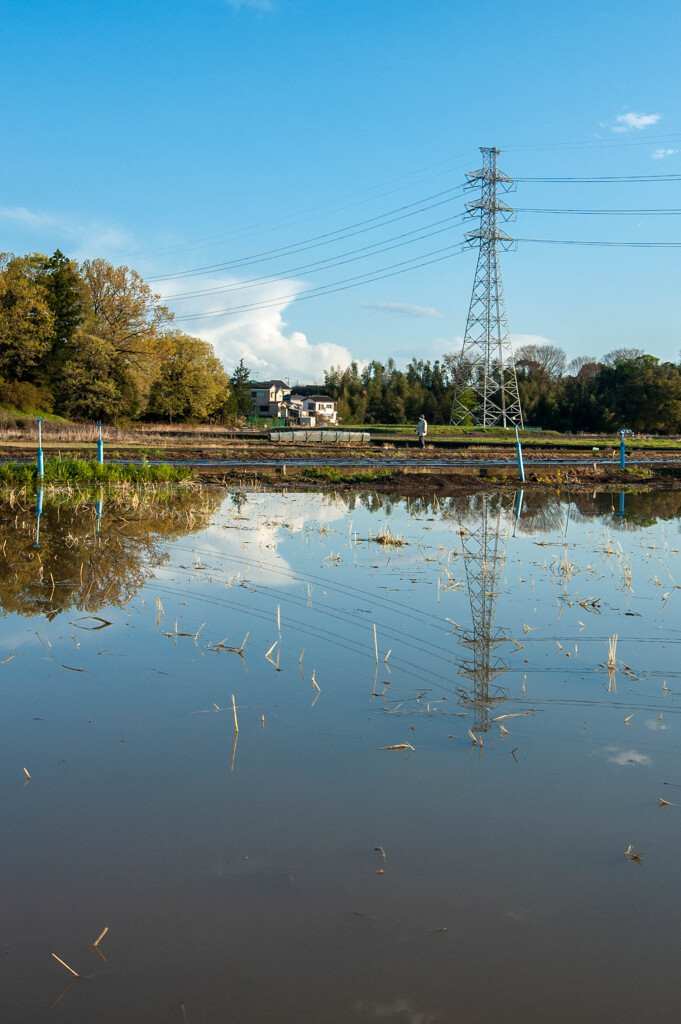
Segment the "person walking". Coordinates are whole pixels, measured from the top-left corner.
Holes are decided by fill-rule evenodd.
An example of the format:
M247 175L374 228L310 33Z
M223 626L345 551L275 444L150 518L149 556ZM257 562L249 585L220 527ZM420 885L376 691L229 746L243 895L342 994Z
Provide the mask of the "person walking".
M422 449L425 449L425 440L427 433L428 426L424 415L421 413L417 426L417 430L419 439Z

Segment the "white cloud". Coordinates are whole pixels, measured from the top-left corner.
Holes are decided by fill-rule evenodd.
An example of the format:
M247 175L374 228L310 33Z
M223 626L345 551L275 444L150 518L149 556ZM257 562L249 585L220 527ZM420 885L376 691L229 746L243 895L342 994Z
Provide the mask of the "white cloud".
M263 378L289 378L293 381L322 382L325 369L333 366L346 367L352 362L352 354L345 347L329 342L309 342L304 332L288 330L282 314L304 287L302 282L282 279L261 285L235 290L216 296L198 296L186 301L173 303L171 297L178 289L172 282L157 287L178 318L184 315L255 304L265 307L212 318L176 322L180 329L210 342L229 373L242 357L254 375ZM226 288L240 283L235 279L226 277L203 281L202 290Z
M282 516L274 513L270 494L249 494L241 514L246 518L236 523L226 501L219 516L214 517L209 528L191 537L191 543L200 554L205 565L211 568L215 565L234 567L227 570L227 574L256 583L272 586L287 586L301 583L299 572L283 556L279 550L279 543L289 537L304 533L307 524L323 522L327 524L344 520L347 516L347 507L340 495L291 494ZM158 571L160 575L173 573L176 568L172 565ZM175 555L179 562L184 559Z
M68 251L67 255L82 258L97 256L131 246L132 240L131 234L113 225L107 225L95 220L79 220L67 215L55 215L40 211L36 212L20 206L14 207L0 207L0 219L14 224L38 237L32 243L43 249L61 248L66 249L73 245L75 251Z
M423 306L398 302L384 302L370 303L362 301L359 305L363 308L392 313L396 313L412 317L427 317L444 318L445 314L433 307Z
M530 334L520 334L512 333L512 342L514 350L526 345L535 345L539 346L548 345L555 346L556 344L552 339L542 336Z
M612 131L620 133L628 132L634 130L641 130L645 128L658 123L661 118L661 114L644 114L632 112L619 115L615 118L615 123L612 127Z
M434 1024L439 1015L425 1010L419 1010L410 999L398 998L389 1003L380 1003L376 1001L368 1000L358 1001L354 1006L355 1011L370 1019L383 1020L394 1020L398 1019L405 1024Z
M605 749L613 754L607 759L613 763L623 766L632 765L646 765L650 764L650 757L634 749L623 750L613 747L609 747Z
M677 154L680 150L668 148L658 148L652 152L652 159L658 160L663 158L669 156Z

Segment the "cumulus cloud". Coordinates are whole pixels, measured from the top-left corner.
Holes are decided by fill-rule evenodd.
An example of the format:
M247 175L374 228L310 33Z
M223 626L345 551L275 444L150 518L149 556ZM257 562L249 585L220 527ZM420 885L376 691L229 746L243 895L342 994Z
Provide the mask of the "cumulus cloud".
M615 123L612 127L612 132L622 133L634 130L642 130L659 122L661 118L661 114L646 114L631 112L619 115L615 119Z
M292 380L322 382L324 370L334 366L345 368L353 361L350 351L344 347L330 342L310 342L302 331L291 330L283 317L284 311L304 288L303 282L284 279L248 288L239 288L238 279L226 277L203 281L201 290L211 291L231 288L217 296L199 296L173 303L172 296L179 293L172 282L159 288L164 299L176 314L178 327L209 342L229 372L242 358L256 378L288 378ZM256 304L260 308L196 320L183 320L182 316Z
M113 225L108 225L96 220L82 220L66 215L56 215L41 211L33 211L21 206L0 207L0 219L19 226L37 236L36 245L40 248L47 248L72 246L77 250L69 254L81 259L99 254L103 251L109 252L131 246L132 237L129 233Z
M658 160L668 156L675 155L680 151L678 149L664 148L658 148L653 151L652 155L652 159Z
M249 494L241 514L245 517L238 530L224 529L233 525L231 514L224 512L213 520L211 526L193 539L202 551L202 560L208 568L213 564L231 566L235 581L245 577L252 582L271 586L300 585L300 573L280 552L278 544L290 536L304 533L307 524L322 522L328 524L346 519L347 508L340 495L317 494L291 494L286 503L285 516L274 516L269 494Z
M433 307L397 302L384 302L370 303L362 301L360 305L362 308L404 315L412 317L425 317L444 318L444 313Z

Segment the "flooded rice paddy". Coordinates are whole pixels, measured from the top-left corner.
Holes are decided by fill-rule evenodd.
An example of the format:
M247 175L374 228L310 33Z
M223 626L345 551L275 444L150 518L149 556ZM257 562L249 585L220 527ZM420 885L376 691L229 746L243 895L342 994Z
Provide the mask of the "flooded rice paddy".
M179 496L60 498L4 503L0 519L2 858L3 900L0 953L4 1016L14 1023L355 1024L669 1022L678 1020L679 876L681 792L681 502L678 494L480 495L438 501L386 499L377 495L222 493L206 491Z

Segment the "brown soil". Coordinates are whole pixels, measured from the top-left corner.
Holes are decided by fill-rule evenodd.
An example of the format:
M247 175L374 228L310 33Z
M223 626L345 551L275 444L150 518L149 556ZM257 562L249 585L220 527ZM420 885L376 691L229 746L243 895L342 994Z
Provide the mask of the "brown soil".
M243 485L290 491L319 491L375 490L384 493L398 493L403 496L430 493L446 495L483 490L517 490L520 486L516 467L461 467L422 469L413 466L396 469L384 475L379 469L356 472L352 467L333 467L334 476L340 475L341 479L307 478L304 467L272 467L251 464L237 467L210 466L197 469L196 476L202 482L226 486ZM606 488L614 490L681 490L681 467L660 467L655 471L645 467L631 467L623 472L617 467L588 464L576 466L546 466L537 471L527 470L525 488L569 489L575 492Z

